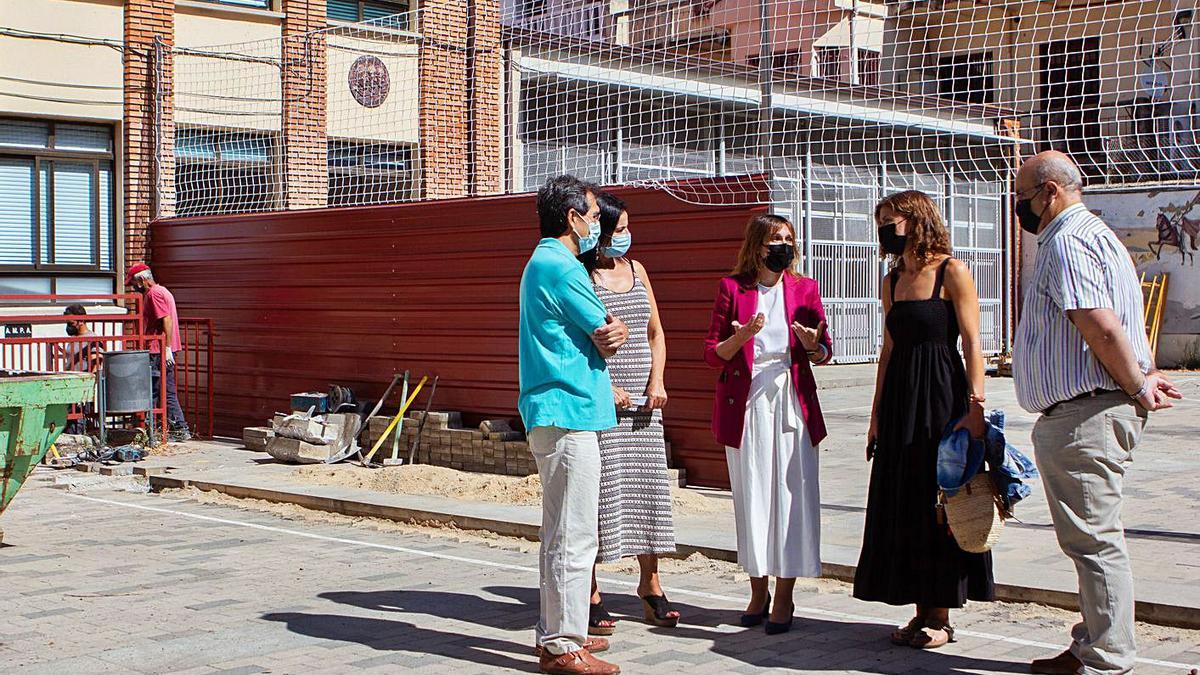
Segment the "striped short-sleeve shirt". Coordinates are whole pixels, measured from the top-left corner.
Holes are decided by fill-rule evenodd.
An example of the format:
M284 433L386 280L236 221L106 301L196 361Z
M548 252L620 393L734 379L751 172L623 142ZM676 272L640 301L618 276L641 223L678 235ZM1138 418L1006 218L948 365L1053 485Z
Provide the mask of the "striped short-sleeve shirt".
M1080 203L1063 210L1038 236L1038 247L1033 275L1026 290L1013 353L1013 375L1019 404L1029 412L1041 412L1055 404L1097 389L1119 389L1118 385L1107 372L1067 315L1069 310L1103 308L1111 309L1118 316L1143 372L1149 372L1152 366L1149 344L1144 327L1141 285L1129 254L1110 228Z

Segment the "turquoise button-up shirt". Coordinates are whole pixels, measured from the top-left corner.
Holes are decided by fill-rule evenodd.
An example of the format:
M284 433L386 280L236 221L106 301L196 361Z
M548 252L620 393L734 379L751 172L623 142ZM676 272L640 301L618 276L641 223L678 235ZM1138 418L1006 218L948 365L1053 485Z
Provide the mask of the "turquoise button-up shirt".
M607 310L595 293L584 267L560 241L546 237L539 242L524 270L520 287L519 370L520 390L518 407L527 430L550 426L579 431L601 431L616 426L616 418L610 379L606 363L591 339L593 332L606 323Z

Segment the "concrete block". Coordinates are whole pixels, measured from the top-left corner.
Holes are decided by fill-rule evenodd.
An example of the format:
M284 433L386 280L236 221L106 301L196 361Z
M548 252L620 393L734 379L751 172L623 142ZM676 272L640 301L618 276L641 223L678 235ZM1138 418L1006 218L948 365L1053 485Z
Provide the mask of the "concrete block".
M75 465L76 470L83 472L96 472L99 465L95 463L87 462L82 462Z
M105 466L100 466L99 471L100 475L109 476L126 476L133 475L134 471L134 467L126 464L117 464L119 465Z
M265 427L246 427L243 431L243 437L244 445L247 449L255 451L265 451L267 443L275 435L273 429Z
M164 475L172 468L163 466L135 466L132 470L132 474L149 477L150 476Z
M269 441L267 448L267 453L279 461L291 463L323 463L337 450L335 445L317 445L304 442L297 439L285 438L277 436Z

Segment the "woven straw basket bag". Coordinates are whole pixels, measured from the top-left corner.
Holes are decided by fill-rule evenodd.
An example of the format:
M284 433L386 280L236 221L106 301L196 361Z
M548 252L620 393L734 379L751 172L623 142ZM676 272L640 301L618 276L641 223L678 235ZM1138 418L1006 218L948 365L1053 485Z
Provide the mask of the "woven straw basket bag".
M998 541L1004 526L998 494L987 471L981 471L965 485L952 497L941 494L941 500L952 535L961 549L968 552L981 553L989 551Z

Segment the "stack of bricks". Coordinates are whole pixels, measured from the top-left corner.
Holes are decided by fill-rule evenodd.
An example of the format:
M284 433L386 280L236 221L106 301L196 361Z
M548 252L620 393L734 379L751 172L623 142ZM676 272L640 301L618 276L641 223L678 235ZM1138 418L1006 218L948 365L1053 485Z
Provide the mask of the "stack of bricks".
M421 434L421 442L416 458L416 462L471 472L523 476L537 473L536 465L522 433L513 430L505 421L487 420L477 429L462 428L461 415L456 412L431 412ZM407 458L423 413L414 411L405 418L400 436L400 457ZM371 419L363 436L364 451L368 451L386 430L391 421L388 417L379 416ZM383 442L374 459L379 461L390 456L393 435L389 435Z
M174 137L172 48L174 43L174 0L127 0L124 13L124 148L124 201L125 261L144 261L147 251L148 226L155 216L174 216Z

